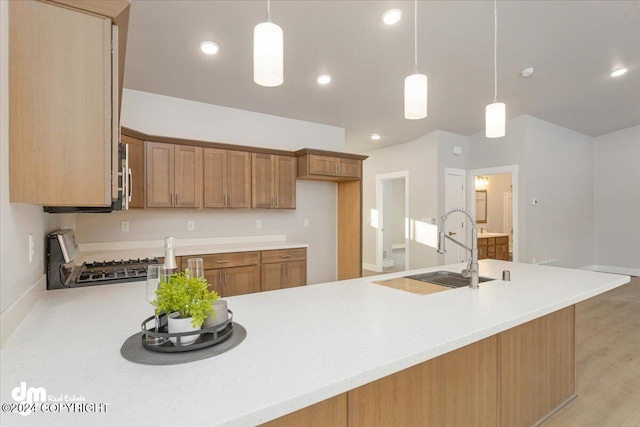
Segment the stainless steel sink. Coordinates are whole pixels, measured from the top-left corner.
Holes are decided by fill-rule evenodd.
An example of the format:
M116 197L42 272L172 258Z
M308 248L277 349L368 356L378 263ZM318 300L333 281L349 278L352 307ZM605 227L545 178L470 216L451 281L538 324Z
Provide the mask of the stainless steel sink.
M454 288L469 286L469 279L463 277L460 273L456 273L447 271L438 271L409 276L405 276L405 278L444 286ZM479 277L479 283L496 280L495 279L484 277Z

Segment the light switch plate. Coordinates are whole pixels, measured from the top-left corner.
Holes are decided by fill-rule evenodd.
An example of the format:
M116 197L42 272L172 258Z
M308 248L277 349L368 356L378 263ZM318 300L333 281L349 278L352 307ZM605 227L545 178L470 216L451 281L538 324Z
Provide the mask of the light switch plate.
M306 219L305 217L304 222L304 227L309 227L309 219Z
M194 221L188 221L187 223L187 227L188 231L194 231L195 227L194 225Z

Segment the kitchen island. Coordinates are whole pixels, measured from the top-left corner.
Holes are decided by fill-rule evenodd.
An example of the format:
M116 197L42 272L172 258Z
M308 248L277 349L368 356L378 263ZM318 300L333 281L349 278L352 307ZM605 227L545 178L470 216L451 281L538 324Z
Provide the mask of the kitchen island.
M504 415L498 404L505 397L517 399L519 393L504 389L504 373L498 382L498 346L502 343L502 359L515 360L521 356L526 363L561 359L565 368L558 376L572 392L560 403L573 398L573 371L565 372L572 364L574 304L629 282L629 277L617 275L489 260L480 261L480 276L500 278L503 269L511 270L511 282L497 280L480 284L480 289L459 288L422 296L371 282L442 269L459 272L465 264L459 264L227 298L235 319L249 331L246 340L235 349L216 357L182 365L149 366L130 363L120 356L120 346L152 312L144 297L144 283L131 283L47 292L1 350L2 404L14 402L10 392L24 382L26 387L42 387L51 398L84 399L84 403L106 404L106 410L51 413L36 412L26 416L2 412L2 425L171 425L256 425L276 419L276 425L299 425L310 419L314 425L327 425L320 417L326 415L333 425L371 425L371 415L380 426L390 413L398 423L415 424L415 415L406 413L422 405L444 408L453 403L460 409L448 419L460 424L464 416L498 418L511 417L532 412L530 407L517 407ZM532 324L534 332L547 328L556 342L564 343L565 353L535 358L537 348L509 349L508 340L527 335ZM413 393L416 389L440 400L435 403L394 398L395 393ZM460 382L469 391L462 406L448 385ZM531 386L515 379L518 390L530 390ZM473 382L473 387L466 387L466 378Z

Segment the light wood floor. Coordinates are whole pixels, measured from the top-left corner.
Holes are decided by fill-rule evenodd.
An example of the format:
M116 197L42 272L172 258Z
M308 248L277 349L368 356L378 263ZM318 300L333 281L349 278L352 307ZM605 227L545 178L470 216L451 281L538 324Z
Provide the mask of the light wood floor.
M577 361L577 389L579 397L557 413L545 423L544 427L586 426L621 427L640 427L640 278L634 277L630 283L581 303L577 305L576 315Z

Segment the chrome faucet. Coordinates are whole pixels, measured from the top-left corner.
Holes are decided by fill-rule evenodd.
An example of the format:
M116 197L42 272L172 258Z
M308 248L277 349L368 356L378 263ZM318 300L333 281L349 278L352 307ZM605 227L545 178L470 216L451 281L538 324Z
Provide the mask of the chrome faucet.
M477 238L477 227L475 219L472 216L470 212L462 208L453 208L444 214L441 218L441 224L439 233L438 246L437 251L441 254L445 254L445 239L449 239L456 244L468 250L471 254L467 268L462 271L463 277L470 278L470 282L469 287L475 289L479 289L479 268L478 261ZM445 233L445 223L448 216L455 212L460 212L464 214L468 217L471 224L472 237L471 248L454 239Z

